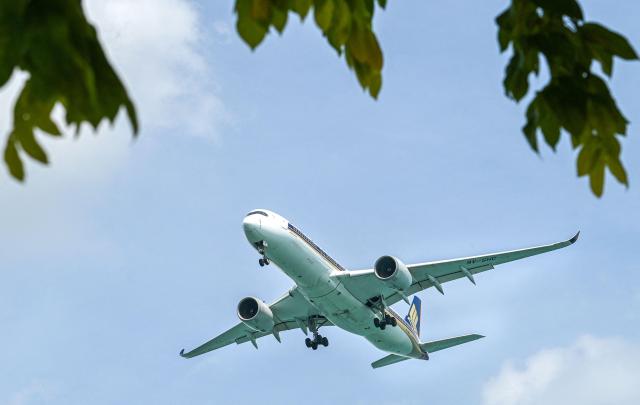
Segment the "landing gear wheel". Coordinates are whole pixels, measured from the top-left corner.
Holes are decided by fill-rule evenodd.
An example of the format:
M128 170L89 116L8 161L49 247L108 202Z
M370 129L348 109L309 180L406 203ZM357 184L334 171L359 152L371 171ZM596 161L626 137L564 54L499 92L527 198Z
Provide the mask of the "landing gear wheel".
M386 323L380 323L380 328L381 330L385 330L386 326Z
M313 350L317 350L318 346L318 343L314 342L311 343L311 347Z
M391 318L391 320L390 324L392 327L396 327L397 325L397 319L395 318Z
M260 258L259 260L259 264L262 268L265 264L264 259Z
M322 340L322 344L325 348L326 347L329 345L328 338L326 337L322 337L321 342Z
M270 260L267 258L265 257L262 259L265 265L269 265L270 264Z
M375 317L373 321L375 327L378 328L380 327L380 319L376 317Z
M310 338L306 338L305 340L305 344L307 348L310 348L312 346L312 342Z

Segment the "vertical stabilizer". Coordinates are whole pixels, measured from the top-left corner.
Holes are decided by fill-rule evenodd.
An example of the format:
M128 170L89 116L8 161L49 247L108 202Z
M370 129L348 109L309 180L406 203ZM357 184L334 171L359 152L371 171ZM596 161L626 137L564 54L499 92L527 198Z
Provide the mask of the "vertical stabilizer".
M421 300L416 296L414 296L413 301L409 309L407 316L405 317L405 321L412 327L417 336L421 335L420 334L421 310Z

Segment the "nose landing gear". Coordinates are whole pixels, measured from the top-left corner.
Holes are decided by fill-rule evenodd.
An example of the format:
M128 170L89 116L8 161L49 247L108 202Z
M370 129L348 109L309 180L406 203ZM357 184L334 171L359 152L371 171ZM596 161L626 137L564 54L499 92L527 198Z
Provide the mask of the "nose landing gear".
M262 257L258 261L260 266L262 267L270 264L270 260L267 258L266 254L267 242L263 240L262 241L256 242L255 245L259 253Z

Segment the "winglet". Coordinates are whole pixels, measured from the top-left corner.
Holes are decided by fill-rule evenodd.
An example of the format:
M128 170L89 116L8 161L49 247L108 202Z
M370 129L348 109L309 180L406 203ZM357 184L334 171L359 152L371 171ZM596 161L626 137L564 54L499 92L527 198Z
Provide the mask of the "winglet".
M184 354L184 349L181 349L180 353L179 353L181 357L186 358L187 358Z
M580 231L579 231L570 239L569 240L570 244L574 244L578 239L580 234Z

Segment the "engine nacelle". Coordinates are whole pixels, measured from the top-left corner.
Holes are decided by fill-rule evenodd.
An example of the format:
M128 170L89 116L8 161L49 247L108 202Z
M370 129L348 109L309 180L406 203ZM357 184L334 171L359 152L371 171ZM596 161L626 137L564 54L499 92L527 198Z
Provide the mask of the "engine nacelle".
M261 301L253 297L248 297L241 300L238 305L237 312L239 319L250 328L256 331L269 332L273 331L274 323L273 314L268 305Z
M401 291L407 290L412 283L412 276L405 264L398 259L392 256L381 256L375 263L374 268L374 272L377 278L383 281L392 288Z

